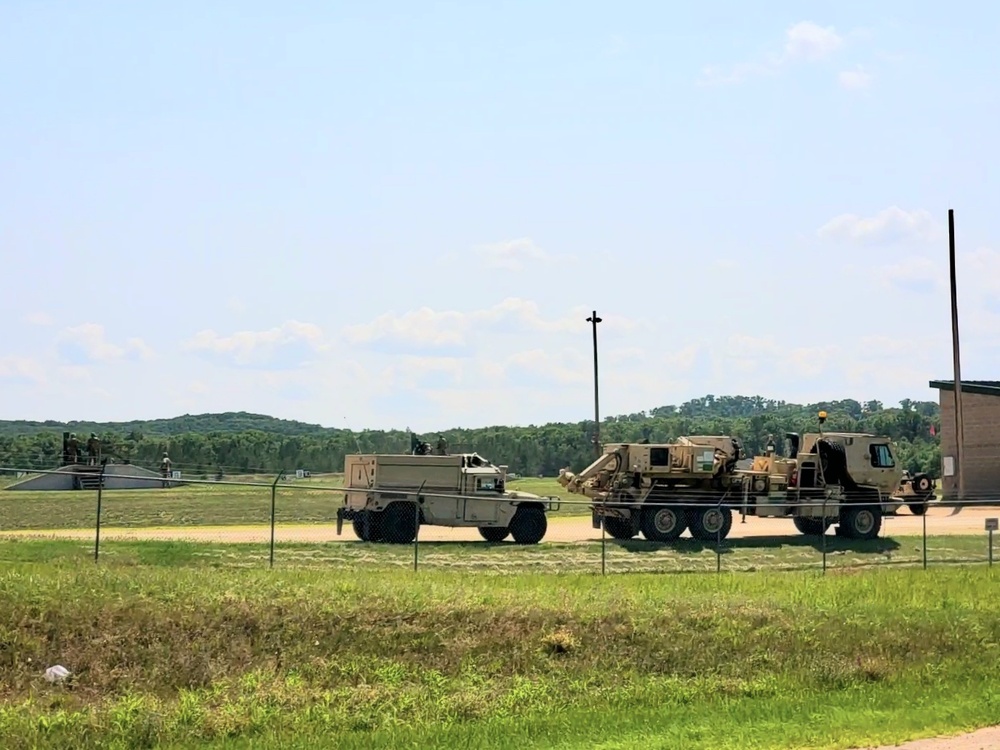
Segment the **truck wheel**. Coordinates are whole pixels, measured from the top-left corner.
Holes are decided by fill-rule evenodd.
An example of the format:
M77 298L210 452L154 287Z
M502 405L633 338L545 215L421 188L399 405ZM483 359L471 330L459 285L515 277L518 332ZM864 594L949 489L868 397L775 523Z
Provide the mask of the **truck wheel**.
M804 535L813 536L823 536L831 524L823 519L802 517L793 517L793 522L797 530Z
M517 509L510 523L510 531L516 544L537 544L544 536L547 530L547 518L542 508L521 506Z
M678 507L647 507L642 509L641 522L641 530L646 539L650 541L673 541L680 537L687 525L685 515Z
M604 527L609 535L618 540L628 540L633 538L637 532L631 519L624 519L613 517L604 517Z
M731 508L721 508L717 506L708 506L706 507L694 507L689 510L690 528L693 537L701 541L713 541L726 538L732 527L733 516Z
M907 507L913 515L918 516L924 515L927 509L927 503L909 503Z
M926 474L917 474L911 481L911 485L914 491L922 494L926 494L930 492L932 487L932 481Z
M393 502L383 512L384 517L381 525L384 533L385 540L392 544L408 544L413 542L417 531L417 520L415 516L415 504L407 502Z
M498 543L503 541L510 533L509 529L505 527L479 527L478 530L483 539L491 543Z
M868 540L877 538L881 528L882 516L881 510L877 507L864 505L856 505L843 508L841 512L840 527L844 536L854 539Z
M367 542L377 542L382 541L384 537L382 531L382 514L373 512L369 510L363 510L360 518L355 518L352 522L353 530L360 540Z

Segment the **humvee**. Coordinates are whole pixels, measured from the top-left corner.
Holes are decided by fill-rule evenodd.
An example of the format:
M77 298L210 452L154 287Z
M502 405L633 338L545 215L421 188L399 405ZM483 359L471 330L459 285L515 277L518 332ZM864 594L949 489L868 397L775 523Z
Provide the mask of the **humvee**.
M342 506L337 510L337 534L341 534L344 521L351 521L355 533L361 541L407 544L414 540L420 525L469 528L475 526L485 541L498 543L510 536L517 544L538 544L547 532L547 512L558 509L559 499L506 489L506 466L497 466L477 453L436 455L420 452L415 454L353 454L345 457L345 492Z

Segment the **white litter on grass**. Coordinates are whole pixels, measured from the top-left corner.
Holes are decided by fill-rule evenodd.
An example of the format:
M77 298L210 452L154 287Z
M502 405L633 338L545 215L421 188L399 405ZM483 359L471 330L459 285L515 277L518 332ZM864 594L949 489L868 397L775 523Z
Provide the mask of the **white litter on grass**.
M47 669L44 674L46 680L51 683L62 681L68 677L70 673L66 668L61 665L56 665Z

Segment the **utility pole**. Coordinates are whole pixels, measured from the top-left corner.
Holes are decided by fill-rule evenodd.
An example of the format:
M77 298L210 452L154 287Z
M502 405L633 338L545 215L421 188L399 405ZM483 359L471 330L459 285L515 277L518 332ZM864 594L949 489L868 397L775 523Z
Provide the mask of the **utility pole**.
M953 344L954 378L955 432L955 466L958 476L958 501L964 500L965 490L964 468L962 463L964 448L964 426L962 406L959 330L958 317L955 239L954 210L950 208L948 212L949 230L949 253L951 309Z
M596 454L601 456L599 404L598 364L597 324L602 322L602 318L598 317L595 310L586 320L592 324L593 338L594 380L594 394L595 424L593 440Z

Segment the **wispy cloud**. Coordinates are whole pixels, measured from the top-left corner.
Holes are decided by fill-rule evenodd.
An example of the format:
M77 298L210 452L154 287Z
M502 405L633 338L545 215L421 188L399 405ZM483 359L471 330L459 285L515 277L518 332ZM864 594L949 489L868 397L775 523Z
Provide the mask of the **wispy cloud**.
M240 331L227 336L210 329L200 331L182 345L184 349L198 353L220 363L238 367L265 368L292 368L304 365L317 353L328 349L322 329L314 324L291 320L270 329L253 331L249 330Z
M110 341L103 326L95 323L86 323L65 329L58 335L56 343L57 351L61 359L69 364L78 365L110 362L126 358L148 360L154 356L153 350L141 338L135 337L128 339L124 346L120 346Z
M927 242L939 239L942 233L942 225L926 210L905 210L897 206L891 206L872 216L865 217L852 213L846 213L836 216L818 229L817 233L822 239L860 244L880 244L905 241L916 241Z
M866 71L863 66L859 65L853 70L849 70L841 71L838 75L838 81L841 87L848 90L862 90L866 89L870 86L872 79L871 74Z
M698 82L702 85L722 85L739 83L754 76L771 75L790 65L802 63L815 63L828 59L845 45L845 38L832 26L821 26L811 21L802 21L792 25L786 29L783 49L767 54L761 60L743 61L728 65L711 65L704 68Z

